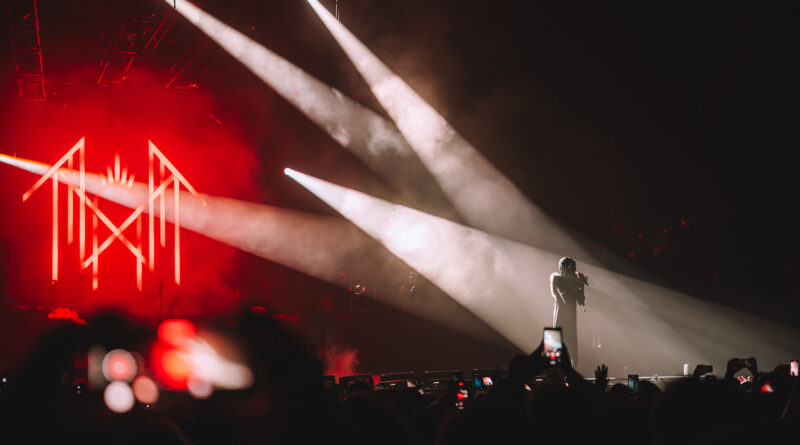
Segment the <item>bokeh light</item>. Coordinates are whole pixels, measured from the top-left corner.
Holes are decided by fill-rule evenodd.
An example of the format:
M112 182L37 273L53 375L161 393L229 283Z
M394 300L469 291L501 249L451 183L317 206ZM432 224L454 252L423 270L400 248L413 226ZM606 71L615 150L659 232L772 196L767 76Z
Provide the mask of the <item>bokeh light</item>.
M191 376L188 380L187 384L187 388L190 394L194 397L198 399L204 399L210 397L214 390L214 388L212 384L206 380L195 376Z
M184 347L196 336L196 328L190 321L181 319L171 319L163 321L159 326L158 331L158 336L159 340L173 347Z
M112 411L118 413L124 413L130 411L133 407L135 402L133 392L127 383L119 381L111 382L105 389L104 394L104 400L107 407Z
M143 375L139 376L133 381L132 386L133 393L136 399L141 403L148 405L155 403L159 397L159 390L157 385L150 377Z
M103 360L102 366L103 376L109 381L131 381L137 373L136 359L127 351L120 349L115 349L106 354Z

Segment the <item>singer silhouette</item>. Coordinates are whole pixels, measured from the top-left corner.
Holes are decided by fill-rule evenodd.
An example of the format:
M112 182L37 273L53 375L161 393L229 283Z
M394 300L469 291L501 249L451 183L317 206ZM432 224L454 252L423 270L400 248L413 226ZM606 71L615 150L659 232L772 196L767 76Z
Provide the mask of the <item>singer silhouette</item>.
M588 285L588 276L576 272L576 262L568 257L564 257L558 262L559 272L552 274L550 278L551 292L554 299L553 326L562 327L563 339L567 346L574 366L577 366L578 358L577 304L583 306L585 302L584 287Z

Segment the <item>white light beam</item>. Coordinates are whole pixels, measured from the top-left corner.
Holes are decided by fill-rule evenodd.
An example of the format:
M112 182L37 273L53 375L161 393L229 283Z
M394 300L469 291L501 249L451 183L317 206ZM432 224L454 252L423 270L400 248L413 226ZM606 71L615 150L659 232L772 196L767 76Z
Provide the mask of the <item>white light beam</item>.
M467 141L429 104L414 91L408 84L395 74L316 0L307 0L367 83L372 91L426 167L435 178L456 209L472 227L551 251L572 251L571 255L581 258L588 257L565 232L558 230L543 230L543 227L557 227L548 216L530 202L516 186Z
M412 201L427 208L435 208L441 214L448 206L435 181L427 172L394 124L349 98L336 89L320 81L285 59L186 0L165 0L190 22L216 42L227 52L325 131L335 140L361 159L368 166L394 187L399 198L404 201Z
M385 201L287 168L284 172L313 193L451 296L524 351L532 351L542 339L541 328L550 324L553 301L549 291L549 272L555 269L559 256L412 209ZM728 358L755 354L767 364L785 362L800 344L800 332L782 325L729 309L593 266L581 264L581 270L590 274L591 284L587 290L587 313L579 313L582 370L587 371L600 362L616 364L619 368L629 364L642 372L662 373L666 370L679 371L683 363L713 363L724 368ZM590 348L592 334L600 335L606 348Z
M185 190L180 190L180 226L257 256L277 263L346 289L354 277L358 278L383 276L384 297L387 303L407 312L415 314L476 338L503 343L502 339L483 322L467 312L439 290L426 288L424 303L414 299L400 291L408 275L408 269L405 265L349 222L338 217L315 214L228 198L199 194L208 205L203 205ZM102 176L86 172L85 185L87 193L130 208L136 208L146 201L149 195L147 183L135 182L130 187L102 182ZM52 166L38 162L0 154L0 162L37 174L44 174ZM79 172L61 167L58 171L58 180L65 184L79 185ZM169 199L165 206L165 218L173 224L173 200ZM159 206L154 206L154 214L160 215ZM346 270L349 276L343 277L339 274Z

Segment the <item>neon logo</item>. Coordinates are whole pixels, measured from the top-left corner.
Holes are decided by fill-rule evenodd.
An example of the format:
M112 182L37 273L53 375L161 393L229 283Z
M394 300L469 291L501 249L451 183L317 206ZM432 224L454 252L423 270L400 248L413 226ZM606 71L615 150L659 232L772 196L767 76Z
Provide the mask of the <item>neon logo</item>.
M153 207L159 206L158 220L161 246L166 247L166 210L167 188L172 185L173 196L174 252L174 279L176 284L180 284L180 187L182 186L205 206L205 201L165 155L155 145L152 141L148 141L148 192L146 202L139 204L127 218L117 227L99 207L99 193L89 197L86 190L85 153L85 137L82 138L42 175L22 196L23 203L48 180L52 180L52 281L58 281L59 227L58 182L61 177L67 184L67 245L74 243L74 196L78 197L78 238L81 270L92 267L92 289L98 289L99 257L114 241L118 240L136 257L137 288L142 291L142 271L145 263L152 273L155 269L155 231L156 219ZM115 157L114 167L107 166L107 176L101 177L102 191L109 187L134 188L134 175L128 175L127 168L120 169L120 159L118 153ZM91 241L91 254L87 256L86 247L86 207L91 211L92 224ZM148 244L148 257L144 256L142 246L142 214L147 210ZM98 236L98 227L102 222L112 233L100 243ZM136 241L131 241L124 233L134 222L136 226ZM77 173L73 168L76 156L78 165ZM156 166L158 171L158 181L156 184Z

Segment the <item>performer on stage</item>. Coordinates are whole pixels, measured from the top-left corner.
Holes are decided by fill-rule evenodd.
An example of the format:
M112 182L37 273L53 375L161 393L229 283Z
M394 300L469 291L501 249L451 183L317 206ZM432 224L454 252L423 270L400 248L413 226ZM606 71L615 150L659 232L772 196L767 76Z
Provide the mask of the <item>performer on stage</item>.
M562 327L563 340L566 344L574 366L577 366L578 360L577 304L583 306L585 302L584 287L588 285L588 277L581 273L576 273L576 263L572 258L564 257L558 262L559 272L552 274L550 278L552 295L555 301L553 316L553 327Z

